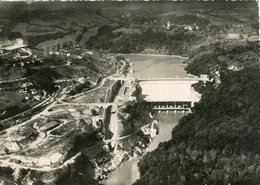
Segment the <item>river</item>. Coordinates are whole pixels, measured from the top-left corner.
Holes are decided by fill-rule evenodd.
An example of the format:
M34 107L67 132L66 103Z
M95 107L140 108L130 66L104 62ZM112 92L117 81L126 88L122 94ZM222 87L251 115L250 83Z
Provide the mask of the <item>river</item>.
M138 163L141 158L142 157L136 157L131 159L123 164L108 176L108 178L102 182L105 185L130 185L136 181L139 177ZM151 151L155 150L160 142L162 142L167 141L171 139L171 132L173 128L177 125L179 119L184 116L184 113L160 113L159 115L160 129L159 133L152 141L146 150L144 154Z
M139 54L135 55L123 55L127 58L129 58L129 62L134 62L134 71L135 77L140 78L174 78L178 77L182 78L189 77L194 77L188 74L184 71L185 65L182 63L187 59L177 56L164 56L146 55ZM126 162L109 175L107 179L102 182L105 185L130 185L136 181L139 177L138 163L142 157L135 157ZM146 150L144 155L148 152L155 150L160 142L167 141L171 139L171 132L173 128L177 125L179 119L184 116L184 113L160 113L159 115L160 129L159 133L152 141Z

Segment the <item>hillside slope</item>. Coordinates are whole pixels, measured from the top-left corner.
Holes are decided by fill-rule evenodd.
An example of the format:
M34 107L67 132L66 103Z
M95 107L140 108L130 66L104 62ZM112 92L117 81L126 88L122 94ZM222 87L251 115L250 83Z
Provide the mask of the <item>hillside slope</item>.
M167 185L175 185L173 184L184 185L208 184L215 185L220 184L259 185L260 181L260 118L259 114L260 108L260 69L250 67L237 72L231 71L225 71L221 76L221 84L215 89L214 84L208 83L205 89L200 102L194 106L194 112L184 117L172 132L172 139L165 143L159 145L158 149L148 155L140 162L139 166L141 177L134 185L156 185L160 184Z
M257 67L259 64L259 41L237 40L234 41L226 42L218 42L210 45L206 47L201 47L193 51L191 55L190 54L190 59L186 68L187 72L194 75L207 74L209 75L219 70L227 68L234 70L239 70L246 66Z

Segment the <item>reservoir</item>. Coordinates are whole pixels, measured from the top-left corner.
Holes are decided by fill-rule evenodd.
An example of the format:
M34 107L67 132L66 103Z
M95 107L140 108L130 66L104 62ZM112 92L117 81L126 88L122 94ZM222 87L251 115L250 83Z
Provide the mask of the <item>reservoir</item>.
M134 75L137 79L148 78L190 78L194 76L192 75L187 74L184 69L186 65L182 63L187 59L187 58L179 56L159 55L139 54L130 54L128 55L124 55L124 57L129 58L129 62L133 62L134 64Z
M134 75L137 79L148 78L193 78L194 76L187 74L184 69L185 65L182 63L187 59L177 56L170 56L150 55L146 55L138 54L136 55L123 55L130 60L128 61L134 63ZM122 165L109 175L107 179L102 182L105 185L130 185L134 183L139 177L138 163L142 157L135 157L124 163ZM158 135L154 138L146 150L145 153L155 150L160 142L167 141L171 139L171 134L172 130L178 123L179 119L185 115L184 113L169 113L163 112L159 114L160 131Z

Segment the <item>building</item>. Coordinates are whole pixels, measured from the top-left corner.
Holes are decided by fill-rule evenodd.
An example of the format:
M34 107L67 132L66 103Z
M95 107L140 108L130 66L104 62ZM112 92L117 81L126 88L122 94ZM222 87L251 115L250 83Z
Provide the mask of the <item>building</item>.
M166 25L166 29L169 30L171 29L171 24L169 20Z
M200 77L200 81L201 79L204 83L208 81L209 81L209 76L205 74L201 74Z
M60 124L56 121L52 121L48 123L47 123L39 129L42 131L47 131L52 129L58 126Z
M189 31L193 31L193 26L188 25L184 25L184 29Z
M92 135L93 133L94 135L94 127L92 121L92 119L88 118L81 118L80 121L80 123L84 125L87 132L88 133Z
M23 39L19 38L17 38L11 45L1 48L8 51L11 51L19 49L27 46Z
M239 39L248 38L249 35L247 34L231 33L230 33L226 35L226 38L231 39Z

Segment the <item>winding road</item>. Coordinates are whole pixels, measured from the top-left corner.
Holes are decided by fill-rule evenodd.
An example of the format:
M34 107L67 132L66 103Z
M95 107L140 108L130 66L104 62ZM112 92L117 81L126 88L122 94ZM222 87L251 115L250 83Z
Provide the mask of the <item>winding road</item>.
M50 97L49 98L32 108L36 108L44 105L51 100L51 103L46 106L42 111L34 115L28 120L24 122L14 126L8 129L17 129L17 130L22 126L27 124L33 120L34 120L42 116L42 115L49 114L48 110L56 106L69 105L85 105L89 106L90 105L94 105L106 107L111 105L116 107L121 104L117 102L110 102L112 103L107 102L103 103L88 103L84 104L80 103L67 103L62 100L64 100L66 96L66 92L60 87L59 86L59 90ZM30 169L44 172L48 171L52 171L63 168L65 166L69 164L74 162L74 161L80 154L80 152L66 161L61 165L56 167L50 166L46 166L34 167L16 163L14 162L10 162L9 159L0 160L0 166L4 166L8 167L17 168ZM40 136L34 143L32 143L35 147L43 140L41 139L49 136L49 135L42 132L41 131L37 125L38 124L34 124L33 127L39 132ZM105 142L105 143L123 139L129 137L129 136L124 137L120 138L117 138L117 134L114 134L114 137L110 140L103 141ZM112 114L113 119L115 119L116 121L112 123L114 123L115 128L114 132L117 133L117 114ZM102 80L101 84L95 88L91 89L91 91L93 91L97 89L102 87L104 83L104 81L112 75L110 75ZM119 71L123 70L126 64L125 60L120 70ZM63 95L59 97L58 97L61 93ZM59 105L58 102L62 102ZM23 114L22 112L21 114L17 114L19 115Z

